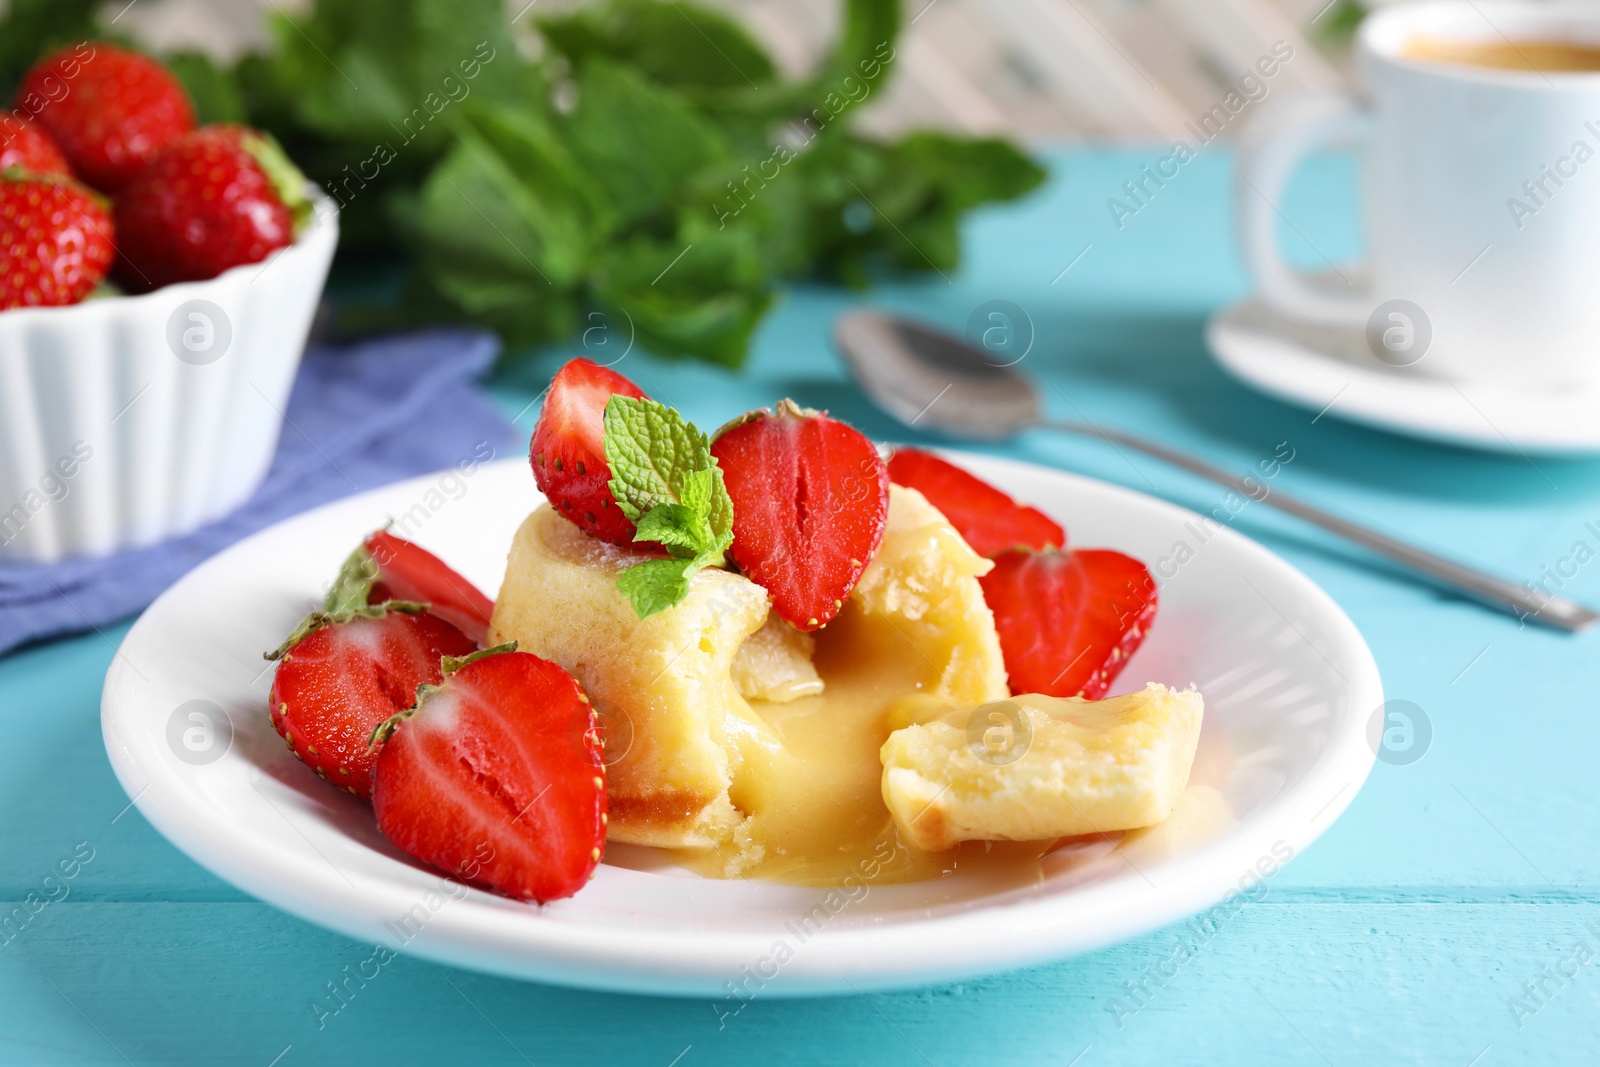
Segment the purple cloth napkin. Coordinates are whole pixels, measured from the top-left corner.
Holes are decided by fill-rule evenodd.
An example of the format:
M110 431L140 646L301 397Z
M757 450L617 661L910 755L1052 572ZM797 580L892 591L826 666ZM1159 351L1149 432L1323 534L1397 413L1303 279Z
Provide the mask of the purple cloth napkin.
M474 383L492 366L500 347L493 334L471 331L433 331L341 347L313 345L306 353L289 401L285 425L269 475L251 500L233 513L182 538L112 556L47 564L0 564L0 655L25 643L99 627L138 612L185 573L221 549L277 521L337 498L453 465L489 446L500 456L512 445L513 429Z

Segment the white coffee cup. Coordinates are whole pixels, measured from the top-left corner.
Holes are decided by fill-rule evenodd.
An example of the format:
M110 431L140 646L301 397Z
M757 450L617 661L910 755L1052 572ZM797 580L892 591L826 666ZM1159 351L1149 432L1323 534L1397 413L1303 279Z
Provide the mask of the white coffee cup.
M1301 97L1267 112L1243 140L1235 192L1241 248L1262 300L1280 313L1309 322L1365 329L1376 359L1447 379L1543 388L1600 384L1600 72L1540 73L1406 58L1406 46L1416 40L1492 44L1536 40L1570 41L1600 48L1600 7L1591 3L1444 0L1385 8L1362 23L1356 45L1361 101L1344 96ZM1289 267L1278 250L1277 235L1283 191L1296 166L1315 150L1361 144L1368 264L1339 270L1349 284L1331 286Z

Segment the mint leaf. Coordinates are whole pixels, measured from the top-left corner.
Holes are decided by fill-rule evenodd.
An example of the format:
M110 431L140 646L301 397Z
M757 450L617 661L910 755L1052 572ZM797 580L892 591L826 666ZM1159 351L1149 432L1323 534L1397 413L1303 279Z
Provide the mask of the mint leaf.
M198 122L205 125L217 123L246 123L247 119L245 100L237 80L232 71L225 69L209 56L197 51L184 51L165 57L165 63L187 91L196 109Z
M638 522L634 541L639 542L656 542L666 546L671 554L685 558L693 558L704 552L710 539L707 535L709 531L703 510L697 511L689 506L680 504L662 504L647 512Z
M220 67L189 53L174 62L206 120L236 119L275 135L298 167L340 202L341 251L385 264L361 298L340 310L339 329L372 332L433 323L470 322L501 332L513 360L540 344L576 338L596 309L628 325L639 349L738 367L785 279L825 277L862 287L884 277L885 267L949 271L958 261L963 216L979 204L1014 198L1039 184L1043 172L1009 145L922 133L888 142L853 132L859 112L884 96L900 65L895 42L904 20L898 0L838 0L837 41L804 78L786 77L742 22L693 0L599 0L545 20L541 4L509 20L501 0L314 0L268 19L275 46ZM118 36L94 0L0 0L0 89L8 93L44 48ZM1323 23L1348 26L1372 0L1342 0Z
M616 0L609 4L585 6L574 13L538 21L537 27L548 43L579 68L593 57L603 57L631 65L656 82L681 89L696 90L742 89L752 84L766 84L775 79L775 66L761 47L739 24L720 12L690 3L657 4L648 0Z
M454 148L423 184L411 232L427 251L427 272L466 312L475 314L501 303L537 303L576 283L592 250L592 242L604 209L594 199L581 168L538 115L487 105L463 107L464 119ZM473 295L493 290L494 285L507 291L473 301ZM483 241L480 231L488 227L498 239Z
M678 211L672 233L634 234L612 240L596 251L592 284L596 300L618 317L632 321L639 344L663 355L691 357L738 366L760 319L776 298L772 270L781 254L767 240L776 237L772 226L756 222L763 212L782 203L793 187L774 182L744 214L718 222L739 204L720 181L703 188Z
M720 471L711 455L709 438L674 410L652 400L612 396L604 412L604 449L613 474L609 487L620 508L636 523L635 541L663 544L673 559L646 561L621 572L617 587L630 600L641 619L679 603L687 594L691 577L705 566L720 566L732 538L732 506Z
M714 468L708 438L676 411L652 400L612 396L604 411L604 446L613 477L608 487L626 516L636 524L643 513L663 503L680 503L685 480L692 472Z
M647 561L626 569L618 576L617 587L632 603L641 620L677 604L687 596L690 578L700 569L695 560L674 558Z
M0 21L0 90L9 102L22 75L47 51L54 47L103 38L104 33L97 23L96 14L103 5L92 0L10 0Z
M292 17L278 10L269 21L276 43L271 59L276 82L286 90L293 118L326 140L365 150L328 168L334 172L369 155L375 143L387 143L396 150L433 156L448 144L458 102L469 98L519 104L527 98L526 66L517 56L517 40L499 0L319 0Z
M622 65L593 59L581 70L577 79L578 103L566 123L573 151L588 170L589 179L603 191L623 219L630 222L661 213L683 186L704 168L729 158L730 150L721 132L677 93Z
M715 551L719 554L726 551L733 539L732 527L733 513L731 498L726 490L722 471L718 468L714 473L715 483L707 510L708 521L714 538Z
M680 495L683 506L699 513L708 515L710 503L717 479L717 470L712 468L692 471L685 479Z

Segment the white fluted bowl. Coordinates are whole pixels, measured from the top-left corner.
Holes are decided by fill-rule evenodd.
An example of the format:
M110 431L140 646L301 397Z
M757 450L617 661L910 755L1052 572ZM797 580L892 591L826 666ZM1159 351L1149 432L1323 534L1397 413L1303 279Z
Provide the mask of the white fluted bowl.
M102 555L179 536L228 513L248 499L264 478L273 459L290 391L338 240L337 213L328 199L313 191L316 211L297 241L257 264L241 265L207 281L171 285L146 294L97 299L69 307L14 309L0 312L0 560L50 562L71 556Z

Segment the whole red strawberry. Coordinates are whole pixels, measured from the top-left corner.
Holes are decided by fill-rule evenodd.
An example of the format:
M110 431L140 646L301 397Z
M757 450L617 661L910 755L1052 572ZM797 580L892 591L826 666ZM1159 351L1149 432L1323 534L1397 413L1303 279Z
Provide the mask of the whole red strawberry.
M114 257L113 224L102 201L93 193L70 179L29 177L16 170L0 174L0 309L28 306L70 305L82 300L101 283Z
M995 568L979 579L988 605L992 609L1012 692L1100 699L1142 641L1157 609L1157 589L1143 563L1112 550L1080 549L1071 551L1014 549L995 556Z
M589 881L604 851L607 811L604 764L594 711L574 679L559 666L509 645L445 664L445 677L437 688L424 690L413 710L402 712L373 733L380 747L373 773L373 804L380 830L394 845L413 857L468 881L514 898L544 902L570 896Z
M1018 503L1005 493L964 470L928 452L907 448L896 448L887 465L892 483L918 490L954 525L975 552L988 557L1014 547L1061 548L1066 542L1065 532L1055 521L1033 507Z
M383 604L368 604L380 572L364 543L346 558L319 611L310 614L269 658L278 660L269 698L271 723L295 755L320 776L356 796L369 797L371 770L377 755L368 742L377 725L415 704L418 685L438 683L442 676L441 657L470 655L478 644L446 620L427 611L424 604L384 598Z
M33 176L54 175L68 177L73 176L69 163L56 144L40 126L18 113L0 113L0 171L17 167Z
M272 139L252 129L216 124L181 135L120 190L114 205L119 238L118 279L131 290L147 290L178 282L209 279L232 267L259 261L293 241L296 223L310 211L303 177Z
M733 506L733 540L728 553L743 573L769 591L775 613L802 631L816 630L836 615L880 545L887 517L889 475L872 441L848 425L784 399L774 411L755 411L721 430L710 448L722 471Z
M605 456L603 418L606 405L612 395L643 399L645 393L626 377L584 358L572 359L553 378L530 443L530 460L538 487L562 515L593 536L615 544L632 544L635 526L617 506L609 486L612 474Z
M40 60L25 74L17 90L15 105L43 125L82 179L103 192L114 193L169 144L195 126L194 111L181 84L163 65L147 56L101 42L86 42L60 50Z

